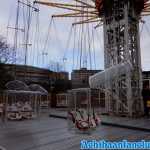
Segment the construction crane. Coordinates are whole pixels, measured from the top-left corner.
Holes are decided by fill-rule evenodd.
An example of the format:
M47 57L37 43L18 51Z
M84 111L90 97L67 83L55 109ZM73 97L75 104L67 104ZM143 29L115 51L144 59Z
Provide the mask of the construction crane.
M104 50L105 68L109 73L108 69L127 62L132 66L132 70L128 70L116 77L107 79L108 76L106 72L105 78L106 82L105 87L106 103L107 111L114 114L120 115L120 114L128 116L141 116L143 112L141 93L142 87L142 80L141 57L140 45L139 30L139 23L143 16L147 16L150 15L150 0L91 0L87 1L79 0L72 0L71 2L65 3L59 3L40 1L33 2L51 7L64 9L70 11L64 14L54 15L51 17L77 17L82 18L80 21L73 23L73 25L96 22L100 25L103 25L104 33Z

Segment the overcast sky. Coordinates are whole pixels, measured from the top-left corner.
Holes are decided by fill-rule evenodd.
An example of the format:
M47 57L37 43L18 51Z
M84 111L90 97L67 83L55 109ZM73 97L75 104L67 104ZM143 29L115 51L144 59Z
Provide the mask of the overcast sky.
M50 34L51 32L50 38L47 45L45 50L43 50L44 44L45 42L51 15L62 11L59 10L54 8L49 8L44 6L40 6L40 19L39 46L38 50L35 45L35 47L29 48L28 57L28 63L29 65L33 65L41 67L49 67L50 62L53 61L63 62L64 55L67 59L65 66L66 70L71 71L71 69L77 69L78 65L75 63L74 68L72 64L73 60L73 47L73 42L69 42L72 44L65 44L67 43L72 20L71 21L67 19L57 19L55 22L55 27L52 25ZM16 8L17 0L4 0L1 2L0 9L0 34L6 37L7 35L8 43L13 44L14 35L14 31L13 31L9 29L8 36L7 33L7 29L8 23L9 21L9 26L15 26ZM146 22L141 33L141 46L142 62L142 66L143 70L150 70L150 21L149 17L143 18ZM97 30L95 36L96 68L97 69L103 69L104 67L104 55L103 36L103 32L102 27L98 29ZM75 49L75 58L77 61L77 46ZM20 49L18 56L21 60L20 56L23 55L23 51L22 53ZM29 40L34 40L34 33L30 35L33 37ZM35 29L35 24L32 24L32 27L34 31ZM43 52L48 53L48 55L42 55ZM93 64L93 69L95 69L94 65Z

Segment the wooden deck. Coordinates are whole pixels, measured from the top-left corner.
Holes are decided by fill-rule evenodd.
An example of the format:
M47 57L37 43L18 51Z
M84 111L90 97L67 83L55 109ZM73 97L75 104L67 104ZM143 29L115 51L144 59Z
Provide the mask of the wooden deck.
M112 127L106 126L101 126L96 129L98 130L93 131L91 135L83 134L76 133L68 131L67 125L67 121L63 119L51 118L49 118L47 114L46 114L35 120L24 121L14 122L8 122L5 124L0 123L0 146L2 146L6 148L6 150L79 150L80 142L80 140L85 139L103 139L112 140L114 141L126 139L131 140L140 140L144 139L146 140L150 140L150 134L149 132L145 132L126 129Z

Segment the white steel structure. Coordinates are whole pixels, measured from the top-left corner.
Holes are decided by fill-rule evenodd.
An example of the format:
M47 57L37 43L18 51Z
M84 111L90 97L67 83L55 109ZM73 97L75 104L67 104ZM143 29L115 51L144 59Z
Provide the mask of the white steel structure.
M58 3L50 2L44 1L34 1L37 3L44 5L68 10L70 12L68 13L57 15L52 16L55 17L78 17L82 20L72 24L75 25L89 23L98 22L97 27L103 24L104 30L104 46L105 50L104 54L105 60L105 68L106 72L98 74L90 78L90 83L94 88L100 87L102 82L105 83L103 87L106 92L106 102L108 112L111 112L115 114L123 114L129 116L140 116L143 112L141 93L142 85L141 57L140 50L139 27L139 21L143 15L144 16L150 15L150 0L72 0L68 2L64 3ZM127 63L130 63L132 69L129 69ZM120 71L120 66L122 66L121 70L125 71ZM99 81L100 78L104 81ZM105 74L105 81L104 79Z
M105 74L105 79L101 79L105 82L105 92L107 107L108 112L111 112L115 114L124 114L128 116L141 116L143 108L141 96L142 83L141 56L140 52L139 27L139 22L142 6L139 5L141 1L139 0L138 6L136 0L105 0L103 8L104 8L104 13L103 17L104 21L104 37L105 57L104 55L105 61L105 68L106 70L103 75L101 74L97 75L96 78L97 82L95 82L95 86L92 85L93 79L95 79L95 76L91 77L90 80L91 86L96 88L96 84L102 84L97 80ZM132 65L132 69L126 65L123 65L123 63L127 63L128 61Z

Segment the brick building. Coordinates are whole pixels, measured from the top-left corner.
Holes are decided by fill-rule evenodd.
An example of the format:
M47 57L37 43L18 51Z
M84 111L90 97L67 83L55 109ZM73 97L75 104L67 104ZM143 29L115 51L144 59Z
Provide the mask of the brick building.
M150 88L150 71L143 71L143 83L145 83L149 85Z
M17 80L19 80L25 82L27 84L34 84L32 83L38 84L42 86L49 91L51 90L52 86L54 86L55 82L59 80L68 81L69 79L69 73L65 72L54 72L47 69L45 69L29 66L20 65L4 64L5 68L9 74L10 74Z
M89 87L89 77L95 74L96 73L100 72L101 71L103 70L87 70L86 68L82 68L79 70L73 70L72 74L71 72L71 77L72 87L73 89L78 88L85 88Z

